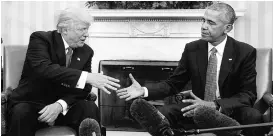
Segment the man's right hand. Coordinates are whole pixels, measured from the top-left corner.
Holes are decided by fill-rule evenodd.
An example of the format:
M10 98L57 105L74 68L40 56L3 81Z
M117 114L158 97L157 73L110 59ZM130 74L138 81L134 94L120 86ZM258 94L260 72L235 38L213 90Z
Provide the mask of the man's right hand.
M109 88L107 89L118 90L116 89L120 87L120 85L116 83L120 81L119 80L102 74L98 73L88 73L87 79L86 81L87 83L92 85L92 86L102 90L107 93L110 94L112 93L106 89Z
M125 99L127 101L132 99L135 98L139 97L144 96L144 93L145 91L137 81L136 81L132 75L133 74L129 74L129 76L132 82L132 85L126 88L124 88L120 90L117 91L117 97L118 95L120 99Z

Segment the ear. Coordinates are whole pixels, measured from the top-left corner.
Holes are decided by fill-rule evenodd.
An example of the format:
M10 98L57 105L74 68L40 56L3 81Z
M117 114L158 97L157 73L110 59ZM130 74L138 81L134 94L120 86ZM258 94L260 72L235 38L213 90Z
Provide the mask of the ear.
M65 35L67 35L68 32L68 28L62 28L62 33Z
M225 25L225 29L224 33L226 34L230 32L233 28L233 25L231 24L227 24Z

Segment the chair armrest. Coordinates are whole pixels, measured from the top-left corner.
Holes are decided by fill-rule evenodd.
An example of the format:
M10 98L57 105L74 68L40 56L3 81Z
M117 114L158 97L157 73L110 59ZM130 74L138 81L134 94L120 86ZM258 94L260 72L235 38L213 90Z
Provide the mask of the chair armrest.
M3 105L7 103L8 95L5 93L1 93L1 105Z
M7 114L7 101L8 97L7 93L1 93L1 135L6 134L6 128L7 122L6 118Z
M91 92L90 92L86 99L86 100L91 101L96 101L97 99L97 95L95 93Z
M270 106L268 107L273 107L273 95L270 93L265 93L263 97L264 101Z

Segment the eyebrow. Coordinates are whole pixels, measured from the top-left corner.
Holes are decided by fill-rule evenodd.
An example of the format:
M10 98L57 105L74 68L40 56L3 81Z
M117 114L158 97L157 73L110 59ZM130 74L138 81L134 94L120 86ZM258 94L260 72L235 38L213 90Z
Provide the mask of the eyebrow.
M215 21L208 19L204 19L206 18L202 17L202 20L206 20L210 22L217 23Z

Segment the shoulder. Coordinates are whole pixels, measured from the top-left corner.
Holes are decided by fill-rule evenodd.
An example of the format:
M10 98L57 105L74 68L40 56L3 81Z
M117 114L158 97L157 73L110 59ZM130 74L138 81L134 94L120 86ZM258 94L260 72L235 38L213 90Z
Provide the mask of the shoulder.
M232 41L230 42L234 44L233 45L236 51L240 53L243 53L256 52L256 48L247 43L236 40L234 38L230 37L227 38L230 38L228 39Z
M84 51L90 53L93 57L94 51L93 50L89 45L85 44L84 45L82 48Z
M185 49L189 50L190 51L194 51L200 48L200 46L204 46L208 43L205 41L200 39L198 40L197 40L190 42L186 44Z
M30 36L30 41L33 40L38 40L36 39L46 41L51 41L56 38L54 37L59 34L57 32L56 30L54 31L39 31L33 32Z
M32 33L31 36L31 37L35 37L48 38L52 37L53 34L58 32L54 31L36 31Z

